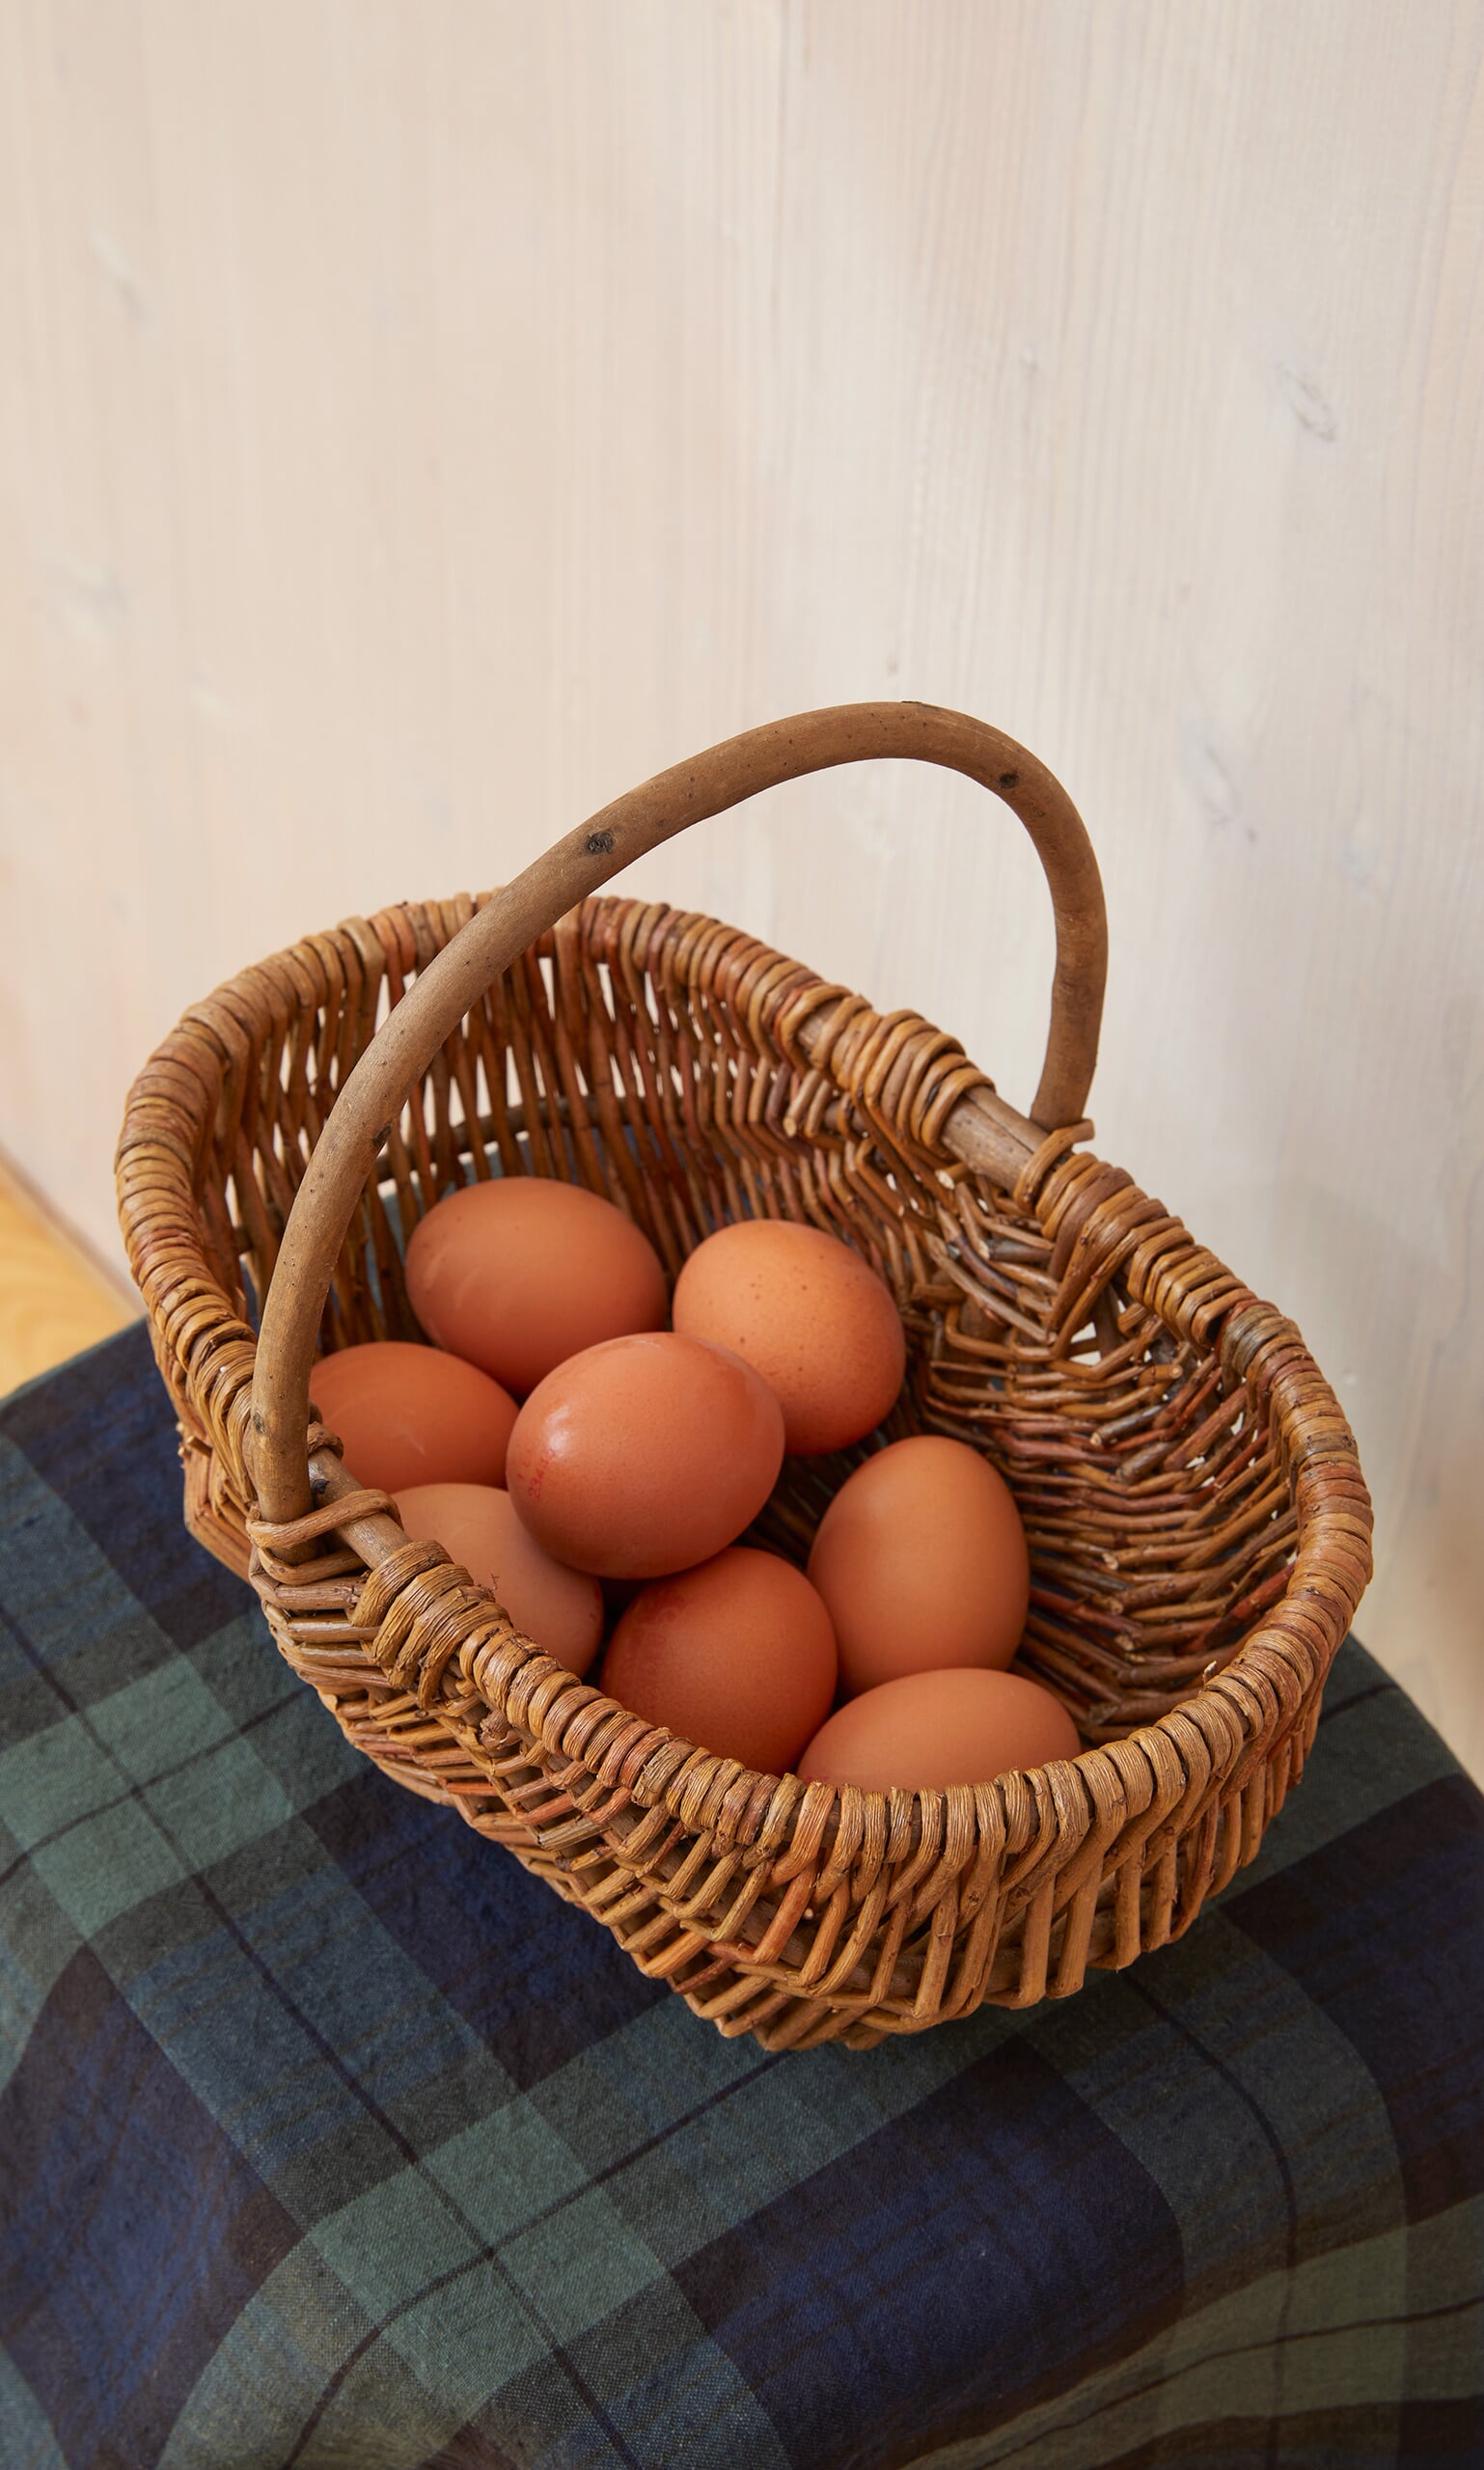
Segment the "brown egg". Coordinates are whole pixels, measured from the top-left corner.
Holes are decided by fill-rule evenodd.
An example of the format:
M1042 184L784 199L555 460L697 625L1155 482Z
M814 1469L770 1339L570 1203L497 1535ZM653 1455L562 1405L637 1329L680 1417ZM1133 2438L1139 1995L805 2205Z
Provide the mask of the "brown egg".
M439 1349L401 1341L379 1341L345 1348L314 1365L310 1392L320 1417L344 1442L344 1462L364 1486L395 1492L408 1486L441 1482L504 1483L507 1446L518 1413L514 1400L481 1370Z
M813 1228L784 1221L750 1221L724 1227L701 1245L684 1265L673 1296L673 1320L676 1331L727 1347L754 1365L781 1398L789 1453L819 1454L845 1446L872 1430L895 1402L905 1370L905 1336L888 1286L844 1243Z
M586 1672L596 1653L603 1628L603 1595L596 1579L566 1567L546 1554L522 1525L505 1490L476 1484L449 1483L409 1488L398 1495L398 1515L409 1537L438 1541L476 1581L490 1588L520 1632L578 1676Z
M1076 1756L1081 1745L1070 1715L1049 1691L1018 1674L977 1669L918 1672L869 1689L836 1712L809 1743L797 1769L800 1777L875 1789L927 1790L989 1782L997 1775Z
M1027 1543L1011 1493L995 1469L969 1446L946 1438L922 1435L895 1442L866 1460L843 1484L820 1523L808 1570L830 1610L839 1648L842 1689L847 1697L908 1673L956 1666L1006 1667L1016 1652L1028 1613L1030 1576Z
M649 1578L689 1568L728 1545L760 1510L779 1473L783 1450L783 1415L776 1397L757 1374L732 1355L666 1331L626 1336L588 1350L547 1376L521 1411L511 1438L507 1481L517 1511L536 1538L556 1557L605 1578Z
M766 1773L785 1773L829 1711L836 1686L836 1648L826 1607L801 1573L772 1553L734 1546L701 1566L645 1588L619 1620L604 1662L602 1688L622 1705L705 1748Z
M663 1328L668 1318L665 1274L648 1240L618 1208L591 1192L554 1180L515 1176L468 1186L441 1199L414 1230L406 1250L407 1292L422 1327L442 1346L468 1359L520 1396L529 1393L559 1363L597 1343L621 1334Z

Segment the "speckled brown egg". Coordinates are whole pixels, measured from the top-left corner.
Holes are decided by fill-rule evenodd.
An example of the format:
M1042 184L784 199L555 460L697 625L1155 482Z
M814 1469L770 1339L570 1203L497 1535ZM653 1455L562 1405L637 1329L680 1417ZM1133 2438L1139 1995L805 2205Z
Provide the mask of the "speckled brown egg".
M518 1630L554 1659L581 1676L591 1665L601 1638L604 1613L602 1592L597 1579L560 1564L542 1550L520 1522L505 1490L476 1484L449 1483L407 1488L397 1495L398 1514L409 1537L437 1541L478 1583L490 1587Z
M314 1365L310 1392L319 1415L344 1443L344 1463L364 1486L397 1492L407 1486L443 1482L504 1483L507 1446L518 1413L514 1399L479 1368L436 1348L400 1341L372 1341L344 1349Z
M820 1598L801 1573L773 1553L734 1546L702 1565L646 1587L620 1618L604 1660L602 1688L626 1707L704 1748L769 1774L787 1772L829 1711L836 1686L836 1650L830 1620Z
M783 1452L783 1418L777 1399L758 1374L733 1355L675 1333L657 1332L617 1338L565 1361L540 1384L521 1411L510 1441L507 1480L513 1503L528 1528L553 1556L606 1578L651 1578L694 1566L733 1541L760 1510L779 1473Z
M845 1482L826 1512L810 1556L809 1575L829 1607L838 1642L842 1690L848 1696L909 1673L953 1666L1003 1668L1011 1662L1024 1630L1029 1603L1030 1570L1027 1544L1013 1497L1003 1480L975 1450L947 1437L918 1436L899 1441L868 1458Z
M874 1429L895 1401L905 1372L905 1335L891 1290L842 1241L811 1227L785 1221L749 1221L721 1228L690 1255L676 1283L672 1315L676 1331L727 1347L754 1365L776 1392L783 1409L788 1452L812 1456L841 1448Z
M1000 1774L1074 1757L1082 1746L1070 1715L1049 1691L1021 1675L981 1669L920 1672L870 1688L837 1711L809 1743L797 1767L800 1776L875 1790L931 1790L991 1781Z
M508 1177L470 1185L442 1198L414 1230L406 1251L406 1289L420 1324L437 1343L468 1360L523 1397L563 1360L612 1336L663 1328L668 1318L665 1276L659 1257L644 1233L613 1203L584 1189L542 1177Z

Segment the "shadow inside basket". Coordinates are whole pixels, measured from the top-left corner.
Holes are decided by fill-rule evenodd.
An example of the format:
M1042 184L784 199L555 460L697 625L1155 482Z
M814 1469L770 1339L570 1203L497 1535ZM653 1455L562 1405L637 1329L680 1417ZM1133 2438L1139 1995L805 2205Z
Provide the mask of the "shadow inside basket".
M1031 1215L978 1177L944 1175L926 1215L889 1157L876 1156L879 1210L895 1233L916 1201L913 1242L886 1241L856 1196L846 1211L804 1176L793 1193L720 1173L641 1219L672 1270L715 1226L759 1211L802 1217L856 1247L893 1285L908 1336L908 1379L891 1416L857 1445L827 1457L786 1460L774 1495L744 1538L804 1566L822 1515L849 1473L876 1449L913 1433L944 1433L982 1451L1011 1486L1026 1528L1033 1569L1031 1613L1017 1664L1061 1698L1088 1744L1118 1739L1191 1697L1283 1592L1298 1535L1290 1484L1268 1426L1212 1351L1173 1332L1113 1275L1099 1289L1078 1329L1058 1324L1054 1245ZM500 1141L483 1112L477 1139L451 1095L425 1084L421 1110L410 1100L388 1143L398 1168L369 1185L325 1309L320 1353L375 1338L424 1339L407 1299L402 1264L411 1228L438 1198L483 1174L556 1173L624 1203L654 1166L652 1144L623 1126L624 1173L610 1136L592 1127L579 1149L563 1100L531 1139L527 1107L510 1097ZM245 1220L233 1213L245 1317L256 1330L261 1308Z

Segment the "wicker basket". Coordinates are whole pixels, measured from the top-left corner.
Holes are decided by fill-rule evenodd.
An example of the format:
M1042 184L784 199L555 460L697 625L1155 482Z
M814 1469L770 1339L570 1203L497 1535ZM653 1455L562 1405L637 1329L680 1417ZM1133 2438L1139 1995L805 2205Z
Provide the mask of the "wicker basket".
M404 1786L443 1802L607 1925L646 1974L669 1982L699 2015L774 2049L839 2039L859 2047L995 2003L1025 2007L1178 1935L1254 1851L1304 1764L1329 1666L1369 1576L1369 1503L1348 1425L1292 1325L1256 1298L1123 1173L1081 1150L1105 971L1102 891L1080 817L1045 768L1001 733L959 715L914 704L838 707L748 733L618 800L489 901L402 906L310 938L193 1006L132 1089L117 1160L122 1224L181 1430L190 1529L258 1588L278 1646L363 1750ZM806 1220L845 1237L891 1281L909 1333L909 1383L887 1431L937 1430L973 1441L1011 1482L1031 1538L1034 1595L1022 1661L1071 1708L1086 1746L1076 1760L942 1793L870 1793L753 1773L638 1718L536 1651L437 1546L406 1540L386 1496L358 1491L308 1404L316 1353L377 1336L416 1336L401 1273L404 1235L442 1192L493 1171L564 1177L611 1196L646 1229L672 1272L717 1222L754 1213ZM634 856L774 782L877 755L956 767L1014 809L1041 855L1057 911L1058 959L1047 1065L1030 1121L1006 1107L954 1041L907 1012L889 1016L722 923L593 892ZM855 1453L789 1464L758 1534L798 1559Z

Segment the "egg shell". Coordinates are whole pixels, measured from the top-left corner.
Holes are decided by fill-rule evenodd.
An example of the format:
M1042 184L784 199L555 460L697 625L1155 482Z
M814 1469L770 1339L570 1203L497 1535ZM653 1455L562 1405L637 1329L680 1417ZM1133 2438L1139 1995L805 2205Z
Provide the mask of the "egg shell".
M497 1485L505 1481L507 1448L519 1410L507 1391L477 1367L438 1349L402 1341L372 1341L344 1349L314 1365L310 1391L318 1415L344 1443L344 1463L363 1486L394 1492L425 1483L464 1482Z
M398 1515L408 1537L437 1541L477 1582L491 1589L518 1631L575 1674L585 1674L594 1658L602 1635L604 1609L598 1580L563 1565L544 1552L519 1521L506 1490L475 1484L449 1483L408 1488L397 1496Z
M838 1642L842 1688L847 1697L914 1671L968 1666L1003 1669L1010 1663L1022 1636L1029 1607L1030 1569L1026 1539L1012 1495L998 1472L973 1449L948 1438L919 1435L893 1443L867 1459L842 1485L821 1522L809 1561L809 1575L829 1607Z
M649 1240L618 1207L593 1193L551 1179L511 1176L466 1186L439 1200L413 1231L406 1254L407 1291L420 1324L433 1339L524 1397L564 1358L613 1336L662 1328L669 1318L664 1269Z
M896 1400L906 1368L905 1335L893 1298L882 1279L844 1243L814 1228L787 1221L750 1221L724 1227L703 1242L686 1261L676 1284L672 1318L676 1331L729 1348L756 1367L781 1399L788 1452L809 1456L842 1448L873 1430Z
M1074 1757L1082 1747L1071 1716L1050 1692L1020 1674L962 1668L911 1674L864 1692L837 1711L809 1743L796 1770L802 1778L876 1790L928 1790L989 1782L1000 1774Z
M619 1620L605 1660L601 1686L620 1704L705 1748L766 1773L785 1773L827 1714L836 1689L836 1649L829 1617L816 1592L793 1566L771 1553L734 1545L701 1566L646 1587Z
M681 1335L664 1332L625 1336L588 1350L551 1373L522 1408L509 1442L507 1481L516 1509L531 1532L553 1556L606 1578L651 1578L690 1568L731 1543L761 1508L778 1476L783 1453L783 1415L775 1395L756 1373L735 1357Z

